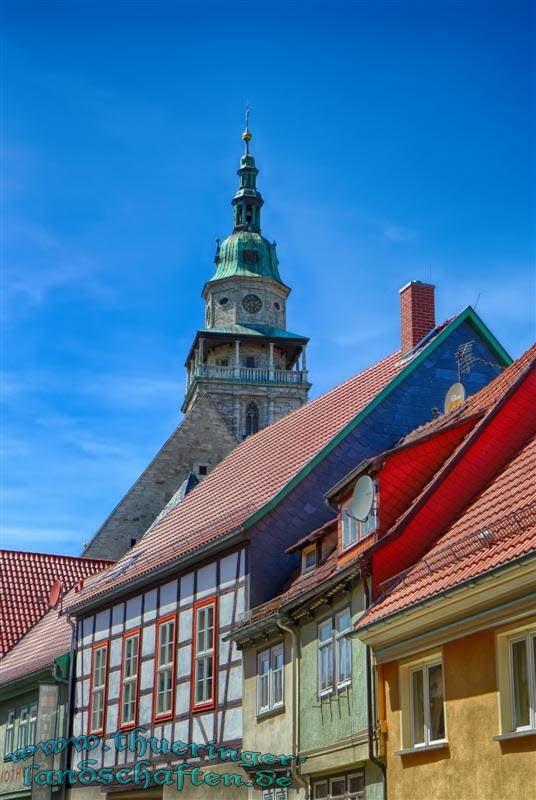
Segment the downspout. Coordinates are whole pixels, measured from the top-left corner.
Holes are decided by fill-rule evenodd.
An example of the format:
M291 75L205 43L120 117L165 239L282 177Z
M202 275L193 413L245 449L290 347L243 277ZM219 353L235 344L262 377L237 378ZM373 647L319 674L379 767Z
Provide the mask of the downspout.
M367 712L368 744L368 759L377 766L382 773L383 789L383 800L387 800L387 790L386 767L384 763L375 756L374 749L374 736L375 720L373 720L373 707L372 686L371 671L372 667L371 650L370 646L366 644L366 678ZM370 606L370 595L368 583L369 572L366 563L363 559L360 561L361 575L361 580L364 592L365 606L365 610Z
M282 619L277 617L276 622L279 628L291 635L292 654L291 652L293 701L292 708L292 752L298 759L299 749L299 658L300 657L298 636L296 630L283 623ZM309 798L309 783L297 773L297 764L293 760L291 768L292 778L304 787L305 793L305 797Z
M75 622L67 612L66 619L71 628L71 641L69 665L69 676L67 680L62 679L62 682L68 683L67 690L67 695L64 719L64 729L65 737L69 743L72 734L72 725L73 715L71 712L75 706L75 669L76 647L76 620ZM72 750L72 744L68 743L65 754L64 768L68 770L70 762ZM62 800L65 800L67 785L67 781L62 781Z

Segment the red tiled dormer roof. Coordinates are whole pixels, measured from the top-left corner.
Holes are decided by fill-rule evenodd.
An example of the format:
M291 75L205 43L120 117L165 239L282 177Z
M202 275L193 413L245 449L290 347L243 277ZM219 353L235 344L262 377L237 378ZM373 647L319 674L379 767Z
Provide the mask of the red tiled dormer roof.
M383 583L392 574L408 567L433 545L442 532L458 515L486 486L533 433L536 426L536 417L534 413L536 384L536 347L532 347L490 384L473 397L473 406L483 405L485 412L443 463L432 478L391 527L366 553L373 554L374 595L379 583Z
M374 553L373 569L377 570L379 557L384 564L396 554L396 537L406 553L418 543L410 541L418 531L441 522L448 512L444 505L446 496L454 509L458 500L460 511L445 522L421 558L380 585L380 596L359 623L359 628L365 627L470 579L483 574L536 550L536 506L534 488L536 470L535 359L535 345L501 375L464 404L469 414L480 408L484 414L483 419L472 429L390 531L371 548ZM473 482L478 486L468 504L459 499ZM495 462L500 465L483 486L481 475ZM438 498L442 492L442 505L438 505Z
M361 619L358 628L370 625L470 579L475 578L536 550L536 503L534 493L534 476L536 472L536 438L532 438L511 461L508 465L438 540L428 553L411 568L387 582L395 587L378 600Z
M0 655L4 655L48 610L46 601L51 588L56 580L60 580L65 590L69 590L81 580L103 569L111 564L110 560L86 558L8 550L0 550L0 575L1 581L0 604Z

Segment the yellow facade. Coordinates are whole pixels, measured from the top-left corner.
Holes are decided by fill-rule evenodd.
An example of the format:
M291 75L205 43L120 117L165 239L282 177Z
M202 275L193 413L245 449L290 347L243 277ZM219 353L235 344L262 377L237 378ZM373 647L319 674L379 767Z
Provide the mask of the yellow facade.
M510 683L505 661L507 657L505 647L508 638L521 631L536 630L536 615L514 623L487 629L436 646L431 650L385 663L379 675L383 675L387 725L386 750L389 797L396 800L488 800L493 797L526 800L536 796L536 734L508 733L508 711L510 700ZM444 702L446 729L446 743L428 748L416 748L410 754L398 754L406 748L404 731L409 710L404 688L407 666L434 657L439 653L443 664ZM493 738L501 735L509 737L499 740Z

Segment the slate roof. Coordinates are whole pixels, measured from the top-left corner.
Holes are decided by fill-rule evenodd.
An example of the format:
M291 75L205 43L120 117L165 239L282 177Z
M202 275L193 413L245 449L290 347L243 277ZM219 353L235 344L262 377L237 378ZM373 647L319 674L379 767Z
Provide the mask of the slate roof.
M447 529L416 564L385 582L382 594L361 619L357 627L361 629L459 584L536 551L536 506L533 477L536 473L536 437L532 435L502 469ZM464 403L465 408L456 409L460 418L479 410L491 413L499 402L525 373L535 365L536 344L495 380ZM397 525L409 514L429 487L427 486L412 504ZM449 461L456 456L456 451L450 456ZM381 547L381 539L375 547Z
M50 609L17 643L4 657L0 662L0 683L4 684L52 666L55 659L69 651L71 639L71 628L65 615L60 615L58 609Z
M4 655L47 611L47 603L39 603L37 598L42 597L45 601L56 578L60 580L66 589L73 587L79 580L105 568L111 564L110 560L86 558L8 550L0 550L0 571L1 581L0 604L0 654Z
M93 597L149 572L237 529L273 498L362 410L375 398L407 364L399 362L401 354L397 351L321 396L295 410L276 422L242 441L179 505L163 518L108 572L87 582L83 591L72 598L72 608ZM138 558L122 573L113 578L109 575L134 555Z

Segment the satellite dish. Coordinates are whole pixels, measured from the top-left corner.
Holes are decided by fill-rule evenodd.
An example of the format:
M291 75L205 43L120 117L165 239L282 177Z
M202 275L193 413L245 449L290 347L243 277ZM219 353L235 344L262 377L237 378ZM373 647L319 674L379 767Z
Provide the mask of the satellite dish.
M55 608L59 602L63 587L62 582L57 578L52 585L49 592L47 601L50 608Z
M374 498L374 484L369 475L362 475L356 482L350 504L351 514L359 520L362 521L367 518L371 510Z
M462 383L457 382L450 387L446 395L444 403L444 412L448 413L463 403L466 396L464 387Z

